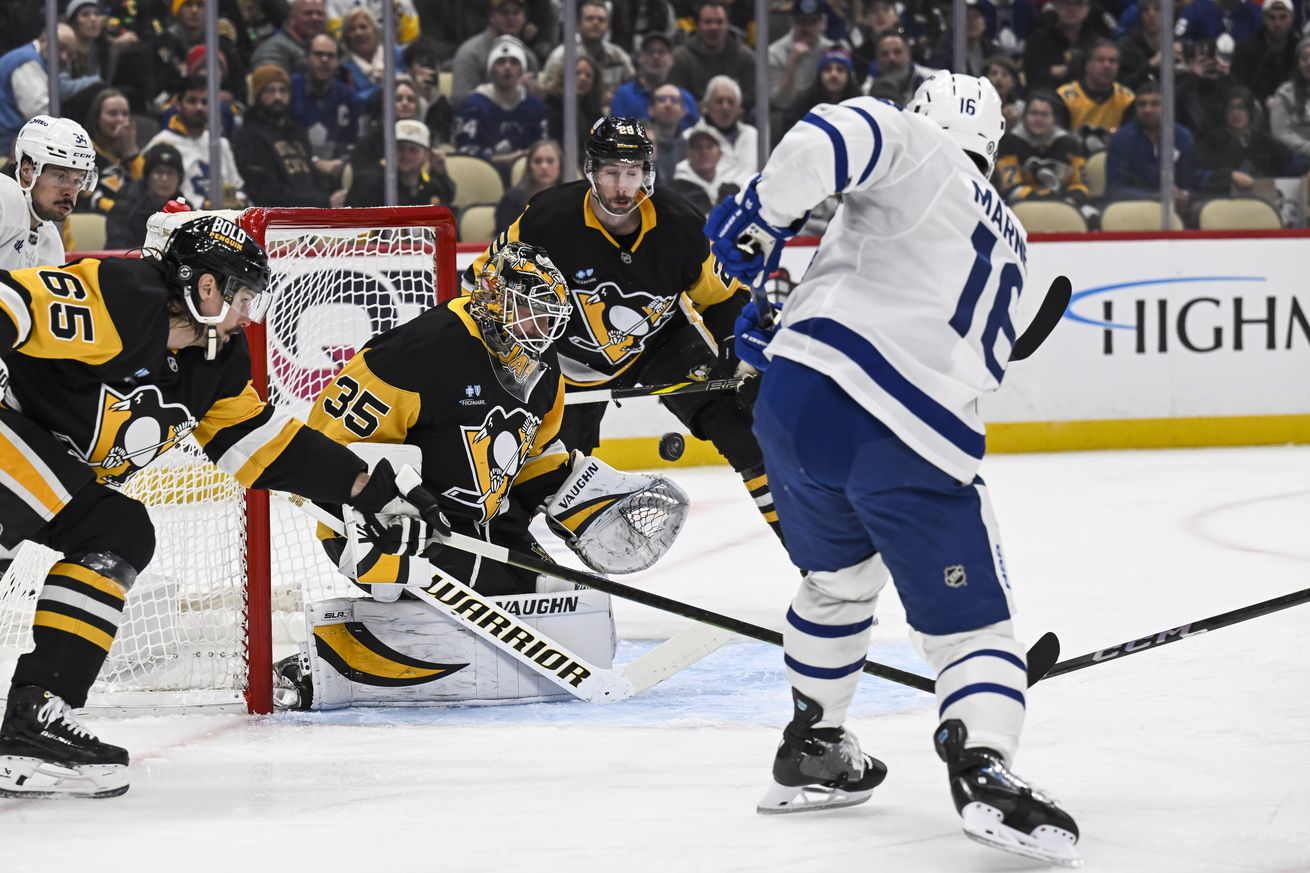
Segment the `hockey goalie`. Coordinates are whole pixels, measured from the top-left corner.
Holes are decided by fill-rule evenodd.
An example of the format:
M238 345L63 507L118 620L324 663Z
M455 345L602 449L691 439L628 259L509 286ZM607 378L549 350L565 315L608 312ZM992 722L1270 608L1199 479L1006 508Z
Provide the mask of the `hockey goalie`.
M397 470L407 465L420 473L424 493L434 497L441 512L420 515L408 501L397 500L375 516L345 507L324 507L338 523L319 525L323 546L340 571L369 594L363 598L337 598L307 605L308 640L301 652L276 664L279 706L322 709L356 705L413 705L440 702L500 702L551 699L571 693L567 683L523 659L529 639L603 669L612 665L616 636L608 595L540 578L536 574L442 545L450 531L494 542L498 520L512 512L532 514L543 508L549 526L588 567L604 573L627 573L650 567L668 549L684 523L689 503L681 489L664 477L621 473L593 457L567 453L557 438L565 393L554 348L570 312L565 283L543 249L515 242L485 264L475 293L449 301L368 342L315 400L309 426L354 449L371 464L385 458ZM466 593L458 610L423 594L438 578ZM502 633L494 636L462 619L464 607L498 614ZM539 544L530 540L501 544L545 556Z

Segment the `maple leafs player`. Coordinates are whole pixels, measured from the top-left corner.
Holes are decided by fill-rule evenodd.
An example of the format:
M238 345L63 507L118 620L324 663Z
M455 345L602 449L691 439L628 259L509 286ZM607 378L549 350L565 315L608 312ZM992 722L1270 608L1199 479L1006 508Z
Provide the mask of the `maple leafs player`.
M1013 321L1026 270L1026 233L987 180L1004 126L999 97L986 79L938 73L921 85L905 112L870 97L817 107L785 136L762 171L739 196L716 209L705 228L726 271L747 282L770 270L805 212L836 191L845 197L805 277L790 296L775 335L760 327L752 307L739 324L738 354L764 372L755 425L772 481L789 554L807 573L787 615L784 652L796 707L774 761L774 783L758 807L765 814L863 803L887 773L843 726L865 655L877 595L893 577L918 649L937 672L936 691L941 722L933 736L967 835L1002 849L1076 866L1078 830L1070 815L1010 771L1025 715L1026 653L1014 638L1009 586L986 486L976 473L984 451L984 430L975 401L1001 384L1015 337Z
M97 182L96 157L91 140L82 126L72 120L41 115L29 120L21 129L14 143L15 177L0 175L0 269L13 270L45 264L64 264L65 253L59 225L74 209L79 193L94 191Z
M377 511L397 494L389 466L368 475L356 455L261 401L251 382L251 360L242 328L267 311L269 268L264 250L233 222L210 214L176 228L161 251L147 250L143 258L82 259L63 267L44 266L0 272L0 544L8 548L31 540L63 553L42 584L33 620L33 649L18 658L0 731L0 796L114 796L128 789L128 753L93 736L69 711L82 706L114 640L132 584L150 563L156 542L146 507L109 486L122 483L191 434L211 461L249 488L278 488L325 501L345 501Z
M735 319L749 296L739 284L722 276L702 232L703 220L681 196L655 186L653 147L639 120L605 116L594 123L586 145L585 179L542 191L464 274L464 290L472 288L477 271L500 247L517 240L545 247L569 284L573 313L557 353L569 388L623 387L733 377L738 361L729 353ZM751 432L750 401L732 390L663 397L661 401L696 437L709 440L742 477L766 522L777 532L777 519L758 446ZM568 448L588 456L598 446L605 403L568 406L561 427L561 439ZM498 528L526 530L528 505L515 500L515 513Z

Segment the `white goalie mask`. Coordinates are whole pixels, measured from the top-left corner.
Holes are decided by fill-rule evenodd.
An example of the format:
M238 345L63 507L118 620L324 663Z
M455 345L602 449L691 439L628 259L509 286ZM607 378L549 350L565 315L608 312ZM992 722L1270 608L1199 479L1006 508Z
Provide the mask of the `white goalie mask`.
M938 124L960 148L981 160L985 165L984 176L990 176L994 167L998 145L1006 129L1001 100L993 85L987 78L941 72L930 77L917 88L906 110L927 117Z

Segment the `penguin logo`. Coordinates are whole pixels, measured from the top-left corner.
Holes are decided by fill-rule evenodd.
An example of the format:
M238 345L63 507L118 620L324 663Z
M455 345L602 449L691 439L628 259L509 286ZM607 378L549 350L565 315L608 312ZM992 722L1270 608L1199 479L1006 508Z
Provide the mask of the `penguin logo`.
M464 505L481 510L480 522L485 523L498 513L511 484L523 465L542 420L522 409L506 410L499 405L488 412L481 425L461 428L465 450L474 484L472 489L451 487L443 495Z
M611 364L616 365L641 352L647 338L654 334L674 314L676 297L658 297L644 292L624 293L614 282L604 282L591 291L573 289L571 293L575 301L574 312L580 316L585 327L584 336L569 336L570 342L588 352L605 354Z
M138 471L179 442L195 428L197 421L184 405L165 402L156 386L146 385L124 394L103 385L101 391L98 425L89 450L77 452L95 471L99 482L120 486Z

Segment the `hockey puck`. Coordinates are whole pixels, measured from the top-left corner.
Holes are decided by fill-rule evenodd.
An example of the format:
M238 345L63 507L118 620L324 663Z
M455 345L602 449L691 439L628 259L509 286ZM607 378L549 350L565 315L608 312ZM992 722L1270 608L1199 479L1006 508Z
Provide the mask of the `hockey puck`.
M682 435L676 432L664 433L659 442L658 449L659 456L666 461L673 462L681 458L685 449L685 440Z

